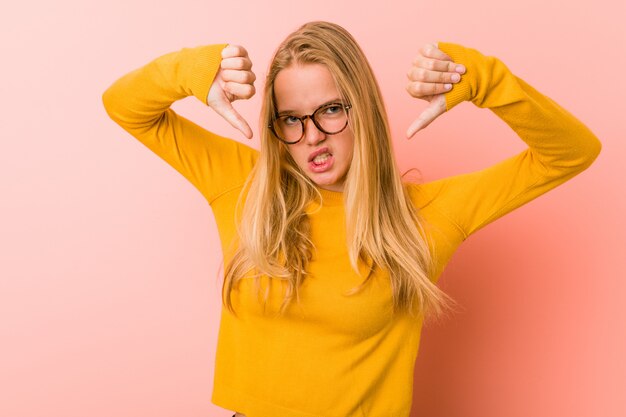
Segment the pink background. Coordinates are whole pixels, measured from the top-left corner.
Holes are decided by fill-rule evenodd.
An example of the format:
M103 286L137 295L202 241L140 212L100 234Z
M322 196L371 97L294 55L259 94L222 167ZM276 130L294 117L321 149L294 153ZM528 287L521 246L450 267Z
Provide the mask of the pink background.
M420 45L433 41L455 42L498 57L517 75L579 117L603 141L602 153L588 171L477 233L460 248L441 279L441 286L462 304L463 312L425 330L415 373L413 417L626 416L625 319L626 266L624 161L626 146L624 107L626 62L623 0L585 2L532 0L518 2L483 0L460 2L387 1L384 8L358 1L270 2L180 0L172 2L113 0L102 2L59 0L53 2L13 3L0 12L1 92L0 213L0 415L10 417L229 416L233 413L210 404L219 309L220 252L212 213L200 194L185 179L107 118L100 95L118 77L162 54L188 46L225 42L245 45L255 63L259 91L271 53L282 38L306 20L333 20L351 31L369 56L385 95L402 168L419 167L427 181L483 168L525 149L525 144L493 113L464 102L407 142L404 130L427 104L405 94L406 72ZM202 125L241 141L245 138L191 97L175 104L175 109ZM236 106L254 127L256 145L259 95Z

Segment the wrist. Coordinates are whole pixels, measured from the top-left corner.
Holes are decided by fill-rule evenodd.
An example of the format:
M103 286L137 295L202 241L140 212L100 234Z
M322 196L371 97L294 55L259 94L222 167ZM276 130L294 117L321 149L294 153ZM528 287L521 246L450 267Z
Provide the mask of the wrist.
M198 55L189 78L189 84L190 92L199 100L208 106L207 99L208 93L220 67L221 59L221 52L228 44L216 44L214 45L209 45L196 48Z
M453 85L452 89L444 95L446 103L446 111L448 111L457 105L462 102L471 100L472 94L472 82L475 75L474 67L466 52L469 49L457 44L445 42L438 42L439 49L446 53L457 64L463 64L467 71L461 76L461 80Z

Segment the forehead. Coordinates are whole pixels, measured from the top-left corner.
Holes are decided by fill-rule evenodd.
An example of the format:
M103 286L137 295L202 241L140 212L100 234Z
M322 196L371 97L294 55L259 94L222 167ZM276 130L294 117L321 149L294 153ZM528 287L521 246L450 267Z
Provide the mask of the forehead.
M276 77L274 84L274 95L278 112L289 111L293 111L299 113L308 113L312 112L319 106L332 100L339 99L340 95L333 78L327 67L321 64L313 63L305 64L294 64L280 71Z

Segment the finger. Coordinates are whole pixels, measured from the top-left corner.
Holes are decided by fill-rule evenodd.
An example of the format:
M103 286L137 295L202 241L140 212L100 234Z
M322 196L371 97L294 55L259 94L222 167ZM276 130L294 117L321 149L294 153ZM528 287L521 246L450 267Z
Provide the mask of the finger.
M252 64L251 60L247 57L231 57L227 58L223 58L220 65L222 69L246 70L250 70L252 68Z
M224 90L232 95L238 99L248 99L255 95L255 87L251 84L243 84L232 82L228 82L224 84Z
M427 70L436 71L456 73L464 73L464 65L456 63L450 60L439 60L426 57L419 55L412 62L413 67L422 68Z
M440 103L432 102L409 127L407 131L407 138L411 138L420 130L426 127L446 110L444 106L443 110Z
M452 61L452 58L444 52L438 48L438 44L432 43L427 43L419 50L423 55L427 57L432 58L439 60L445 60Z
M240 131L249 139L253 137L252 131L249 126L247 122L243 118L234 108L229 101L224 101L213 107L213 109L229 123L234 127Z
M449 92L452 88L452 84L448 83L440 84L442 83L431 83L415 82L411 82L406 86L406 91L412 96L416 98L424 98L425 96L429 96L441 94Z
M230 44L224 48L221 53L222 58L239 57L247 57L248 53L246 49L242 46L238 45L230 45Z
M413 66L407 73L407 77L412 81L418 81L432 83L455 83L460 81L461 77L459 73L455 72L437 71L433 71L426 69Z
M222 70L221 73L222 80L226 82L234 82L242 84L253 84L256 79L255 75L252 71L234 70Z

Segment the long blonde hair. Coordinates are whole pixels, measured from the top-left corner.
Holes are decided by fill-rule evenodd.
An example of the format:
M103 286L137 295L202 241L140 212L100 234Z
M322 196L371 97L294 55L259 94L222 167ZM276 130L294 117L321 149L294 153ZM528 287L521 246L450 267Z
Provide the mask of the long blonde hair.
M261 275L288 281L281 309L281 314L294 298L298 300L298 290L306 275L306 267L311 258L313 247L310 237L310 225L305 209L312 200L322 198L314 183L299 168L288 152L285 144L274 137L268 126L275 113L274 81L280 71L294 64L316 63L325 65L332 75L343 100L352 105L349 121L354 137L353 159L344 185L347 242L351 264L355 271L359 271L358 262L365 262L370 268L362 284L351 290L350 295L357 292L371 279L374 268L380 268L389 272L394 311L414 313L442 313L452 300L431 281L435 266L420 215L410 200L394 159L388 122L380 90L368 61L352 36L340 26L326 22L309 22L287 37L275 52L266 79L260 121L261 149L259 159L240 197L237 213L238 240L233 248L233 257L226 263L223 296L224 305L234 313L230 294L238 281L252 272L258 284Z

